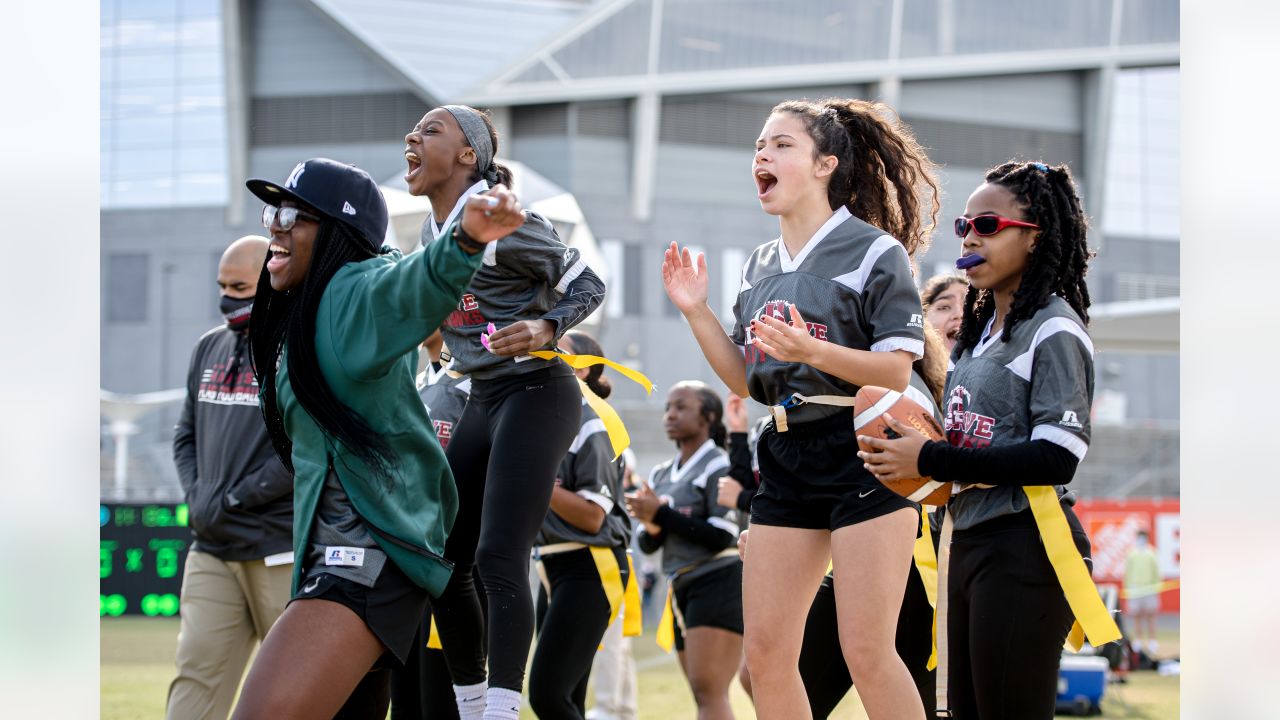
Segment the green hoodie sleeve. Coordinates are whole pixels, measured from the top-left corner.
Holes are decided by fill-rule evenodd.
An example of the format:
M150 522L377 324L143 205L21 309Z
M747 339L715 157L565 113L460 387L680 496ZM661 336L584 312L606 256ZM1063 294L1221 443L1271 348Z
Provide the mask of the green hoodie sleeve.
M463 251L452 237L457 223L423 249L392 261L366 261L336 276L326 297L332 337L340 351L337 358L347 376L357 380L381 377L400 359L435 331L456 307L462 293L481 264L483 253L471 255Z

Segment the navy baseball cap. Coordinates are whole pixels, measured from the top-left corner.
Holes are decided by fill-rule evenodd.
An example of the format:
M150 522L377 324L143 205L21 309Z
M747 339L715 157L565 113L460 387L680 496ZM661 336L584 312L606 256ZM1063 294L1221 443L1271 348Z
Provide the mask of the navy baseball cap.
M354 166L325 158L313 158L297 164L282 185L262 179L251 179L246 182L247 189L268 205L279 206L282 200L291 200L311 206L322 215L350 226L365 241L375 253L381 250L388 226L388 211L385 200L377 184L368 173Z

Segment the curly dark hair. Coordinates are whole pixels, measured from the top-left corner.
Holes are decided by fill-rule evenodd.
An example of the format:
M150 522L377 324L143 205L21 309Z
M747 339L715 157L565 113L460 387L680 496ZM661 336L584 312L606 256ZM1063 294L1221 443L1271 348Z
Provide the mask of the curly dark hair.
M839 160L828 185L828 201L832 210L844 206L855 216L895 237L904 247L911 258L928 251L940 207L938 182L935 176L936 165L930 160L910 129L887 104L862 100L830 97L816 101L796 100L782 102L773 108L772 113L786 112L802 119L819 155L833 155Z
M1087 247L1088 221L1074 180L1066 164L1050 166L1040 162L1009 161L989 171L985 177L986 182L1000 185L1009 190L1026 213L1028 220L1038 225L1040 229L1001 333L1001 341L1008 342L1018 322L1030 317L1055 294L1066 300L1087 326L1090 297L1085 279L1088 261L1096 254ZM964 314L955 353L978 344L983 329L996 310L992 292L971 287L966 296Z

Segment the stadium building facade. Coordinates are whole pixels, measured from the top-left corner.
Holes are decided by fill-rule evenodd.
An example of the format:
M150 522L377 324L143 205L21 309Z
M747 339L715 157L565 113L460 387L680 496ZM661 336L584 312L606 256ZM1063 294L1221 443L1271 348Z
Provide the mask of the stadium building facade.
M616 403L628 421L644 470L670 453L659 423L664 388L683 378L717 382L660 283L661 247L674 240L706 252L713 275L712 305L727 323L742 263L753 248L777 235L777 221L759 210L749 172L754 140L770 108L782 99L832 95L882 99L895 106L942 168L943 206L932 248L919 262L922 277L948 269L959 248L949 226L986 168L1012 157L1068 163L1081 184L1099 253L1090 274L1098 346L1094 446L1080 473L1084 493L1166 495L1178 493L1178 3L1174 0L1030 0L1011 5L997 0L475 0L465 3L425 0L189 0L177 2L102 1L102 388L135 393L181 386L194 339L219 320L214 275L221 249L238 235L257 231L258 208L242 189L246 176L283 177L300 158L323 155L355 163L381 179L403 172L403 135L430 105L459 101L491 110L503 136L502 153L573 193L599 242L611 281L599 333L607 354L646 372L660 388L651 398L627 382L616 383ZM173 408L152 414L133 450L134 477L160 495L173 486L166 436ZM109 484L110 441L104 443L104 488Z

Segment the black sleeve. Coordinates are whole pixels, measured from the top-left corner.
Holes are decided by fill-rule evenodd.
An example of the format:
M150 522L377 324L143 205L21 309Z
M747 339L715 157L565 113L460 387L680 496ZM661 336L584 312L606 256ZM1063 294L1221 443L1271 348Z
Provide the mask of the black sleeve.
M735 537L730 533L711 524L704 519L688 517L666 505L662 505L657 510L653 522L664 530L701 545L713 551L719 551L729 547L735 542Z
M287 495L293 491L293 476L283 465L273 451L263 464L247 475L226 494L229 506L245 509L255 508Z
M173 456L179 479L185 495L189 494L197 479L197 455L195 431L194 406L198 382L198 374L197 367L203 343L199 343L193 351L190 362L187 378L187 392L179 419L176 425L173 443Z
M655 536L649 533L643 525L639 525L637 542L641 551L647 554L652 554L662 547L664 540L664 535Z
M752 471L752 462L751 451L748 441L748 432L730 432L729 437L728 450L730 465L726 474L733 478L746 488L754 486L754 475Z
M932 441L924 443L918 457L918 468L922 475L946 482L982 483L994 485L1026 486L1031 485L1064 485L1072 480L1078 461L1077 457L1070 451L1048 440L1032 440L1006 446L979 448L959 448L942 441Z
M605 295L605 284L589 267L584 264L579 273L567 286L563 294L552 309L547 312L541 319L550 321L556 326L555 337L558 339L583 320L601 304Z

